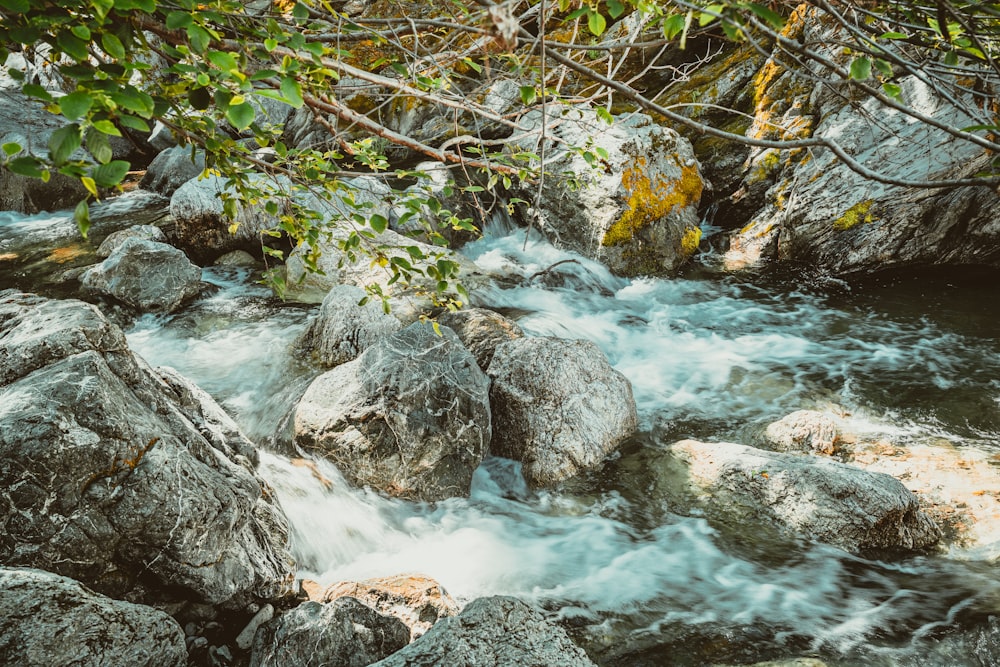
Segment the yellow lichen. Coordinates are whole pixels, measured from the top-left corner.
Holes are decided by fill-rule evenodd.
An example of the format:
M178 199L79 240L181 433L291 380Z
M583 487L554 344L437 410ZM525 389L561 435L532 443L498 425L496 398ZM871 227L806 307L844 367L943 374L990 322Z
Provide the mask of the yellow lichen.
M627 244L633 240L635 233L653 221L663 218L676 208L680 208L699 203L703 188L703 183L695 165L680 165L681 175L680 179L674 180L659 176L652 180L648 173L646 157L640 156L622 174L622 184L628 194L627 207L623 214L606 232L602 242L604 246L614 246Z
M872 223L875 219L870 210L873 204L873 200L866 200L856 204L850 208L833 223L834 229L838 231L844 231L852 228L861 223Z
M680 248L682 256L689 257L693 255L698 249L702 235L701 229L697 227L688 227L681 240Z

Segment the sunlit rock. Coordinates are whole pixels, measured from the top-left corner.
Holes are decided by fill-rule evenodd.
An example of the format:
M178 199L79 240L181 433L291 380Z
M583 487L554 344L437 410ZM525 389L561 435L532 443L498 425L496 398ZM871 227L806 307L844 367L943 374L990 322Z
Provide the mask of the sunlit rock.
M797 451L828 455L833 453L838 436L838 427L830 417L818 411L802 410L790 414L779 420L768 425L765 432L766 440L778 450L793 452Z
M317 314L298 342L298 346L306 351L319 365L331 367L353 360L367 348L402 328L403 324L397 317L384 312L382 304L375 300L359 305L366 294L362 288L348 285L337 285L330 289Z
M96 252L97 256L103 258L107 258L125 242L129 238L137 238L164 243L166 242L166 236L160 228L152 225L134 225L126 229L115 232L107 236L98 248Z
M499 345L524 335L520 326L514 321L494 311L481 308L466 308L455 312L446 312L437 318L439 323L452 329L463 343L473 353L481 370L487 370Z

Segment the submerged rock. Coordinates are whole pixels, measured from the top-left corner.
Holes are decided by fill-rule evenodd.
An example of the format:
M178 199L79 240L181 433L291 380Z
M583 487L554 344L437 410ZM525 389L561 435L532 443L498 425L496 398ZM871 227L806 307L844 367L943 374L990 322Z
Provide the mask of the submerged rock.
M485 372L491 363L497 347L501 344L524 336L522 329L516 322L494 311L482 308L467 308L454 312L447 312L436 318L439 323L452 329L475 357L480 368Z
M101 263L89 269L80 276L81 285L86 291L109 295L142 312L173 312L201 292L201 268L191 263L183 252L167 244L133 236L126 239Z
M820 412L808 410L801 410L790 414L779 420L768 425L765 432L766 440L779 451L797 451L828 455L833 453L838 436L838 427L830 417Z
M9 290L0 293L0 562L40 568L72 577L105 594L153 603L185 600L238 608L254 600L279 598L291 587L293 562L288 550L288 524L265 481L256 475L246 457L231 454L246 449L246 441L220 427L209 439L198 430L209 428L219 406L206 407L207 395L193 401L179 395L128 349L124 335L92 306L78 301L55 301Z
M491 433L488 379L452 331L441 326L439 336L430 325L415 323L368 348L359 358L330 370L312 382L294 412L294 439L297 446L331 460L349 480L358 485L369 485L394 496L425 500L437 500L469 493L473 473L487 451Z
M329 665L344 667L365 667L390 655L407 645L410 635L409 630L400 620L380 613L352 597L341 597L329 603L306 602L263 625L256 633L250 663L251 667L323 667Z
M178 623L166 613L146 606L111 599L93 592L72 579L36 569L0 567L0 663L22 667L47 667L69 665L84 667L102 667L112 665L136 667L183 667L187 662L184 634Z
M370 301L363 306L358 303L367 295L361 288L348 285L337 285L332 288L324 299L318 313L298 342L299 347L309 352L315 361L324 367L333 367L354 359L370 346L382 340L403 327L403 323L393 315L385 313L380 302Z
M418 640L382 661L375 664L379 667L415 667L427 665L533 665L549 667L592 667L594 664L581 649L572 642L562 628L548 621L538 612L515 598L498 596L478 599L472 602L457 616L440 621Z
M897 480L887 475L867 471L827 459L766 451L731 443L708 443L686 440L673 444L668 451L687 468L688 483L702 505L713 515L728 523L774 526L781 532L793 537L803 537L834 545L850 552L873 550L919 550L935 545L942 535L935 522L920 510L917 497Z
M638 423L636 406L629 381L611 366L599 348L590 341L535 337L524 337L507 342L497 348L488 370L492 383L490 394L494 423L494 436L491 446L491 453L523 462L523 471L528 483L539 486L552 485L575 475L583 470L596 467L627 438L635 432Z

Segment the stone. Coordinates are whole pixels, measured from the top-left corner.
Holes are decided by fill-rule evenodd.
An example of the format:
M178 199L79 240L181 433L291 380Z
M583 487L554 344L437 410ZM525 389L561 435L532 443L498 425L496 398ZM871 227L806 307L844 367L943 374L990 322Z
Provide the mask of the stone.
M405 574L396 576L335 583L323 590L320 596L323 601L329 601L346 596L358 599L380 612L400 619L411 630L411 640L423 635L437 622L444 618L455 616L459 613L459 605L436 580L420 574Z
M183 184L199 177L205 171L205 157L204 150L195 150L193 156L191 146L172 146L163 150L152 160L138 186L170 198Z
M328 603L306 602L265 624L257 631L251 656L250 667L322 667L328 665L347 667L364 667L391 655L409 643L409 630L402 622L395 618L381 614L353 598L343 597Z
M800 410L768 425L765 432L766 440L779 451L793 452L797 451L828 455L833 454L839 433L837 425L830 417L818 411Z
M78 580L102 594L151 604L200 603L232 609L285 596L292 583L294 562L290 554L287 522L266 482L256 474L248 457L231 454L246 449L246 437L226 436L226 427L211 423L222 408L180 396L128 348L124 335L93 306L75 300L57 301L9 290L0 292L0 563L45 569ZM215 434L207 439L196 425Z
M142 312L174 312L202 291L201 269L190 261L183 252L169 245L133 236L125 240L101 263L85 271L79 278L84 291L111 296Z
M107 258L129 238L137 238L164 243L166 242L166 236L160 228L152 225L134 225L126 229L115 232L107 236L98 248L96 253L98 257Z
M237 636L235 640L237 647L245 651L251 649L257 630L264 624L271 620L274 616L275 611L272 605L266 604L254 615L241 632Z
M524 336L520 326L514 321L494 311L482 308L465 308L458 311L444 313L436 319L439 323L452 329L475 357L480 368L486 371L491 363L496 349L501 344Z
M335 463L348 480L357 485L368 485L393 496L430 501L469 494L473 472L485 455L491 436L489 380L451 330L440 326L440 336L430 324L415 323L369 347L354 361L342 364L318 377L308 388L294 411L294 442L300 449L326 458Z
M824 458L766 451L734 443L706 443L686 439L671 446L668 451L684 466L690 489L710 514L729 524L754 524L772 527L791 538L804 538L827 543L853 553L863 553L874 550L916 551L935 545L942 535L933 520L921 511L917 497L896 479Z
M637 411L630 384L626 378L612 367L597 346L590 341L561 339L549 337L523 337L501 344L496 350L488 370L492 383L490 398L494 424L494 435L490 453L523 462L523 474L530 485L549 486L569 478L584 470L596 467L638 428Z
M82 667L101 667L109 665L128 665L132 667L183 667L188 663L184 634L179 624L166 613L146 606L116 600L94 593L72 579L36 569L0 567L0 659L4 664L22 667L50 667L56 665L72 665Z
M671 273L685 263L697 250L701 236L698 209L704 185L690 142L672 130L657 124L647 115L635 113L619 118L610 126L589 110L569 108L560 115L548 116L546 164L551 173L571 173L580 187L568 187L564 178L545 179L538 206L530 208L528 216L551 241L604 263L615 273L628 276ZM530 111L518 121L531 135L517 142L518 148L538 153L537 134L542 125L540 111ZM531 202L536 200L534 186L527 189L515 189L517 195ZM585 148L594 156L592 164L569 146ZM606 151L606 157L598 155L597 151Z
M385 313L380 302L373 300L363 305L358 304L366 295L365 291L358 287L347 285L337 285L332 288L324 299L319 311L296 345L307 351L316 362L325 367L333 367L353 360L367 348L402 328L404 323L392 315Z
M427 665L485 665L498 666L530 665L550 667L592 667L594 664L581 649L572 642L562 628L546 620L539 612L513 597L496 596L474 600L457 616L440 620L422 638L374 665L378 667L415 667Z
M213 263L214 266L249 268L254 268L258 266L259 262L253 255L243 250L235 250L218 257Z

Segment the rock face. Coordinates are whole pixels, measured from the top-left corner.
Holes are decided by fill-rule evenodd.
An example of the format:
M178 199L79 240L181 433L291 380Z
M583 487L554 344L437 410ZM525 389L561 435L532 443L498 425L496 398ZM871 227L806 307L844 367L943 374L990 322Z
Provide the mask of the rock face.
M832 419L820 412L808 410L801 410L790 414L776 422L769 424L764 435L771 444L780 451L798 451L829 455L833 453L838 436L838 427Z
M457 615L460 611L457 603L437 581L422 575L398 575L355 582L347 581L334 584L323 591L322 600L328 601L347 596L358 599L382 613L397 617L410 629L412 640L422 636L439 620Z
M384 312L381 303L370 301L363 306L358 305L366 293L361 288L348 285L339 285L333 287L324 299L319 311L297 344L309 352L314 360L325 367L333 367L354 359L367 348L402 328L401 320Z
M152 603L188 600L214 605L239 606L257 599L274 599L290 588L294 564L288 550L288 524L267 486L243 456L229 456L246 448L245 437L234 441L207 414L222 408L195 407L129 351L123 334L90 305L75 301L53 301L8 290L0 293L0 563L37 567L76 579L104 594ZM199 432L198 423L226 441L222 448Z
M420 639L375 665L379 667L415 667L427 665L488 665L492 666L523 665L554 667L589 667L595 664L570 640L563 629L547 621L535 610L515 598L498 596L474 600L458 616L440 621Z
M108 665L128 665L138 667L182 667L188 663L183 630L168 614L149 607L111 599L94 593L72 579L34 569L0 567L0 660L3 664L30 667L49 667L55 665L71 665L93 667Z
M554 173L568 173L580 181L581 188L568 187L562 178L546 179L539 208L530 212L537 225L552 241L603 262L616 273L630 276L673 272L697 251L701 235L697 211L704 185L690 143L672 130L655 124L649 116L634 113L609 125L590 112L571 108L559 118L551 119L548 134L565 142L548 147L547 170ZM518 122L530 129L542 126L539 112L530 112ZM565 146L586 148L594 157L593 164ZM533 138L521 141L520 148L538 153ZM534 190L517 195L534 202ZM597 151L607 151L604 158Z
M107 258L129 238L137 238L164 243L166 242L166 236L160 228L152 225L135 225L126 229L115 232L106 237L99 247L96 253L98 257Z
M473 472L485 455L490 439L489 380L451 330L441 326L439 336L430 325L415 323L367 349L361 356L320 376L308 387L294 414L294 439L297 446L330 459L354 484L369 485L394 496L435 501L469 492Z
M486 371L492 361L496 348L503 343L522 337L524 332L516 322L493 311L480 308L468 308L453 312L447 312L438 317L439 323L452 329L475 357L480 368Z
M551 485L566 479L585 469L596 467L637 429L637 412L630 384L625 377L613 369L597 346L588 341L527 337L507 342L497 348L487 373L493 381L490 395L494 421L494 438L490 448L492 453L523 462L524 475L529 483L538 486Z
M199 150L195 152L193 160L191 148L186 146L174 146L161 151L153 160L148 167L146 173L140 182L139 187L170 197L183 185L189 181L201 175L205 168L205 162L204 151Z
M192 263L183 252L169 245L137 237L130 237L123 242L101 263L87 270L79 279L84 290L111 296L142 312L172 312L197 295L202 289L200 268Z
M251 667L322 667L328 665L348 667L365 667L388 656L407 645L410 637L409 629L398 619L381 614L353 598L343 597L329 603L306 602L262 626L256 633L251 659Z
M851 552L881 549L894 550L917 550L934 545L941 536L935 522L918 509L918 498L897 480L887 475L869 472L827 459L771 452L731 443L703 443L687 439L670 446L671 453L686 466L691 487L711 513L731 522L751 522L776 526L780 532L828 543Z

